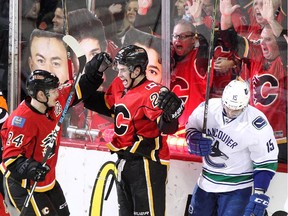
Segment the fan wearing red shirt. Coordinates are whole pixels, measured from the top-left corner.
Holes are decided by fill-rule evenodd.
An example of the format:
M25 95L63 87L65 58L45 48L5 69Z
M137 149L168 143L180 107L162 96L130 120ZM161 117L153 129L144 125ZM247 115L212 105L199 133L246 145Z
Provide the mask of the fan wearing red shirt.
M275 33L271 25L266 25L263 29L260 36L261 42L260 44L256 44L244 37L237 35L233 28L228 28L232 26L230 17L223 11L222 16L225 21L225 28L222 30L227 30L226 33L229 32L229 38L233 41L233 45L237 48L239 57L248 63L249 70L241 73L242 78L250 81L250 87L251 97L250 104L263 112L267 117L272 127L278 144L287 144L287 123L285 122L287 114L287 106L286 102L287 98L286 91L287 93L287 70L286 66L287 56L287 44L283 36L275 37ZM287 150L279 153L279 159L282 160L287 161ZM285 54L281 54L279 47L281 40L284 40L280 48L284 50Z

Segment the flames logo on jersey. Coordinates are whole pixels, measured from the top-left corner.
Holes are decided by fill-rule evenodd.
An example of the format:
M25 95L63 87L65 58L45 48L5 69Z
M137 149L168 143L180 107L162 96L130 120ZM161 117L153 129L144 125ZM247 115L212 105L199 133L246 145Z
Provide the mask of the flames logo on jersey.
M129 124L130 118L131 120L131 115L129 111L125 105L123 104L119 104L115 105L115 132L118 136L122 136L123 135L127 132Z
M175 81L171 83L171 91L175 93L184 103L185 104L189 97L189 85L186 79L185 79L181 77L177 76L175 79Z
M270 106L277 100L279 92L279 83L278 81L273 75L269 74L265 74L263 75L255 75L252 80L253 90L253 103L256 105L260 104L263 106Z
M42 153L43 157L45 156L48 151L50 151L48 159L49 158L50 158L54 155L55 151L57 135L57 133L54 129L50 134L48 134L44 140L41 142L44 144L40 145L43 147L43 151Z

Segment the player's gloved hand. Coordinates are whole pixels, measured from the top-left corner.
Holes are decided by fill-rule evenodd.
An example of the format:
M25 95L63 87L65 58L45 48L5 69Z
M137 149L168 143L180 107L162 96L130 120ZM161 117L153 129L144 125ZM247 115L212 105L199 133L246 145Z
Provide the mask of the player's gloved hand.
M189 132L186 138L186 139L188 146L188 151L190 154L194 154L200 156L205 156L210 154L212 149L213 138L198 131L194 131L190 133Z
M266 195L264 194L260 194L254 193L254 194L250 196L250 199L248 205L246 206L244 216L263 216L266 208L268 207L269 202L270 198Z
M27 173L27 178L33 180L33 181L37 181L39 182L44 181L46 174L50 171L50 167L48 165L44 165L44 167L41 163L34 160L33 161L32 160L28 166Z
M93 79L102 78L103 74L103 73L106 69L112 65L112 59L109 55L109 54L105 52L101 52L101 53L95 55L90 61L86 63L85 68L85 74L87 74L88 78L89 79Z
M183 101L167 88L166 87L162 87L160 90L160 92L158 100L158 107L164 111L163 116L165 120L165 121L170 122L174 119L176 119L180 117L184 110L184 105Z

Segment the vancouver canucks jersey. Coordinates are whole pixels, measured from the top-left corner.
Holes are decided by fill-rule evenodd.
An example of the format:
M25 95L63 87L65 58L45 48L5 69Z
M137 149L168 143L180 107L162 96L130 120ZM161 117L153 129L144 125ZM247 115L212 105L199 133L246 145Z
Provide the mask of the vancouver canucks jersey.
M198 186L208 192L226 192L253 186L253 171L260 170L269 171L275 173L277 166L278 147L274 136L272 128L263 113L250 105L234 120L227 118L223 115L223 110L222 103L220 98L209 99L209 107L206 133L213 138L212 151L208 156L203 157L203 168L202 173L198 180ZM196 129L201 132L202 128L204 111L204 103L201 103L190 116L186 127L186 131Z

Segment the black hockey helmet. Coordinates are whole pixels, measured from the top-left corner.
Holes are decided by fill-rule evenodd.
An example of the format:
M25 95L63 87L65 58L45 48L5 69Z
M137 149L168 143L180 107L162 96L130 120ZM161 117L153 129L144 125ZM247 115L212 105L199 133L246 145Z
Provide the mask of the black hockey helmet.
M59 80L57 76L56 78L56 75L50 73L50 72L43 70L36 70L32 72L26 82L26 87L28 95L29 95L33 98L36 98L38 91L43 91L45 94L47 98L48 96L48 92L51 88L52 89L58 88L59 84Z
M130 45L125 47L124 47L117 53L115 57L114 62L115 65L120 64L127 66L130 72L131 72L138 66L142 67L141 68L141 72L144 74L148 63L148 56L146 50L142 48L135 45Z

